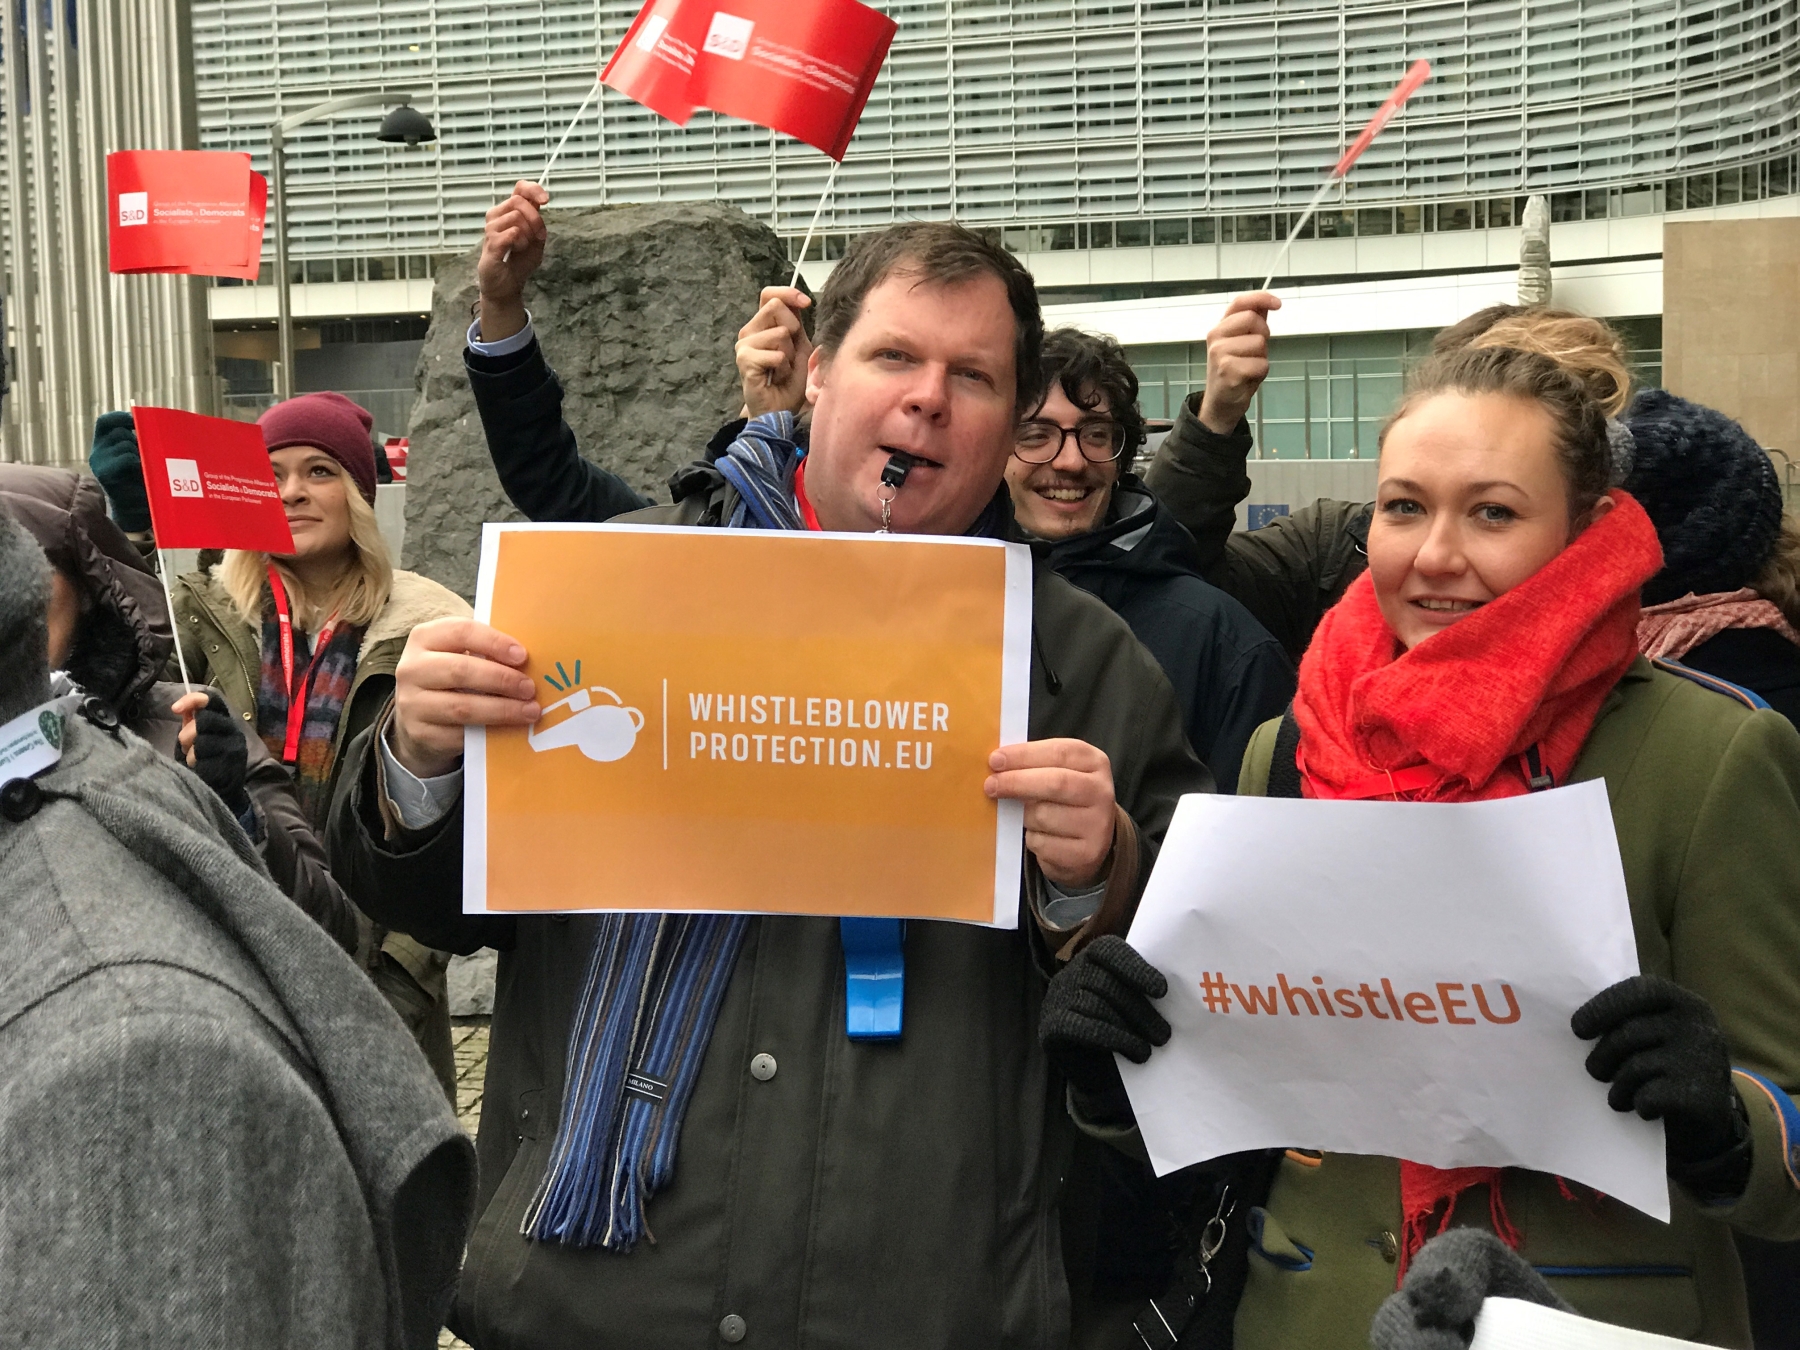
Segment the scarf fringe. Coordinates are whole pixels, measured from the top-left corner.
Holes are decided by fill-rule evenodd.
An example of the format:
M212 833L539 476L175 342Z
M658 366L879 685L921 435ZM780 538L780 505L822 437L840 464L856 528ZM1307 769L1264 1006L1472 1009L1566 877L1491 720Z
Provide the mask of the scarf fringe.
M1477 1168L1442 1170L1402 1161L1402 1195L1415 1187L1431 1187L1434 1193L1429 1205L1417 1208L1405 1204L1395 1288L1402 1286L1412 1259L1426 1242L1448 1230L1459 1200L1467 1191L1485 1183L1489 1190L1489 1219L1492 1230L1511 1250L1519 1250L1525 1237L1511 1220L1502 1194L1503 1168Z
M649 1197L672 1178L680 1127L749 920L745 915L612 914L602 917L569 1044L564 1100L551 1158L521 1224L521 1235L575 1247L630 1251L648 1232L644 1210ZM663 1084L660 1102L626 1087L632 1073Z

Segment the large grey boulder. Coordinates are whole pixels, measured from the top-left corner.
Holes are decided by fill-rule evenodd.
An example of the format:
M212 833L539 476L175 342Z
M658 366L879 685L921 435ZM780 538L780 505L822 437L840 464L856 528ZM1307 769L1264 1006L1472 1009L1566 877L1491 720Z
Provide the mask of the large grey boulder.
M719 424L738 414L742 400L732 358L736 332L755 310L761 287L787 281L791 267L774 232L736 209L715 203L682 203L546 213L551 237L543 265L526 289L525 300L549 361L565 387L564 413L583 453L655 501L668 501L667 475L697 457ZM432 320L414 377L418 395L410 422L404 565L473 597L482 522L522 519L505 498L491 463L461 355L476 289L476 251L438 262Z

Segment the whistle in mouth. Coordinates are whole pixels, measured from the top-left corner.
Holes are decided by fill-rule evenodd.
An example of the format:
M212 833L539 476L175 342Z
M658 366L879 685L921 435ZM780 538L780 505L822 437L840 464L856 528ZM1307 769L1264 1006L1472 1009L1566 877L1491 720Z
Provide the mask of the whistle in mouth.
M880 476L880 484L896 492L902 487L915 461L912 457L902 452L894 452L885 465Z

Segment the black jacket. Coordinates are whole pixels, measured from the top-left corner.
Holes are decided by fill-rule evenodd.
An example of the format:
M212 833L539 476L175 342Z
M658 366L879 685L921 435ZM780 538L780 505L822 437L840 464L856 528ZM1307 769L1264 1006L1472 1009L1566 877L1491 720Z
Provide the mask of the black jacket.
M1126 474L1117 484L1106 524L1088 535L1037 546L1057 573L1098 598L1119 614L1157 661L1172 683L1192 749L1211 769L1221 791L1233 791L1243 750L1257 725L1282 713L1296 690L1295 670L1279 642L1236 600L1200 577L1193 538L1136 478Z
M1187 399L1171 433L1161 444L1145 477L1148 485L1196 540L1194 559L1203 577L1243 604L1298 663L1320 619L1367 566L1366 544L1372 504L1320 499L1257 530L1235 530L1235 510L1252 488L1245 466L1253 442L1249 427L1243 420L1231 436L1218 436L1198 420L1199 393Z
M1693 648L1680 658L1681 663L1725 680L1756 693L1790 721L1800 728L1800 648L1772 628L1727 629Z
M465 348L464 358L493 464L508 499L528 520L604 522L620 514L652 505L618 477L586 461L578 453L575 435L562 416L563 387L545 360L540 346L535 340L522 351L501 357L486 357Z

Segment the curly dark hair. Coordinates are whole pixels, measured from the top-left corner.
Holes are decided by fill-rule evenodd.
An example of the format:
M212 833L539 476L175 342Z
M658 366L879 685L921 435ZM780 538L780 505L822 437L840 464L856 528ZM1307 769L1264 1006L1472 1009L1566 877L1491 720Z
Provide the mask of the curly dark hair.
M1065 326L1046 333L1043 346L1043 365L1046 394L1054 380L1073 404L1091 412L1104 400L1112 418L1125 433L1120 461L1128 466L1146 438L1144 419L1138 406L1139 381L1121 345L1112 338Z
M1039 404L1043 396L1041 354L1044 332L1037 292L1031 275L1011 253L963 226L942 222L907 222L857 237L826 282L818 298L815 344L829 355L838 348L859 316L867 293L896 272L928 283L951 286L989 274L1003 282L1015 320L1016 407L1020 416Z

